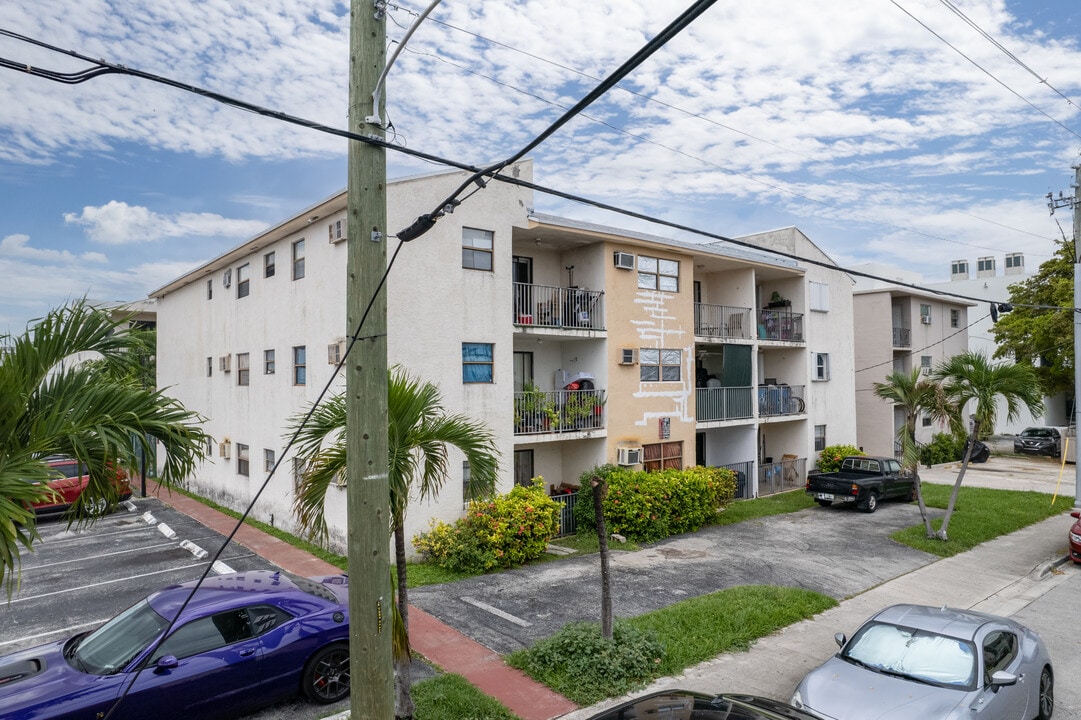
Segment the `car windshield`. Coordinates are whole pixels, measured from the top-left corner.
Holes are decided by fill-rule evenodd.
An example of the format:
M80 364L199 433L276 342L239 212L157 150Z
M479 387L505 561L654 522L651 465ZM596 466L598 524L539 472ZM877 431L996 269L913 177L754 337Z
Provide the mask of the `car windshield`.
M168 621L152 609L145 599L126 610L81 640L69 653L74 665L88 674L109 675L120 671L139 655L168 625Z
M871 623L863 628L844 649L842 658L873 670L939 686L972 689L976 677L975 647L970 642L922 630L885 623Z
M1047 438L1052 437L1052 433L1050 429L1044 428L1028 428L1021 433L1021 437L1032 438Z

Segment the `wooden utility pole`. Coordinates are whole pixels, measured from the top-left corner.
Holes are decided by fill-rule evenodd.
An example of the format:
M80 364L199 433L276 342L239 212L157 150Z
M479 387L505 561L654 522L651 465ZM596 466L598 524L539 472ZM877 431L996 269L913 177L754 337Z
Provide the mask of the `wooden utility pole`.
M353 140L349 142L347 201L348 212L347 325L349 334L355 333L373 295L374 301L346 363L348 488L348 555L350 630L351 720L392 720L394 716L392 629L394 610L389 571L390 567L387 407L388 377L385 286L375 294L387 264L386 163L384 148ZM349 131L382 139L384 135L379 117L373 117L373 110L382 113L382 98L373 105L373 94L385 63L385 18L382 0L351 0L349 111Z

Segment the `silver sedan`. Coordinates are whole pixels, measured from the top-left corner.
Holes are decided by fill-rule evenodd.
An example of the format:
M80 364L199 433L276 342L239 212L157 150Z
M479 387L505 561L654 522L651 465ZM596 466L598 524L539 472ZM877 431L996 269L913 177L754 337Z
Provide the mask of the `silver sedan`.
M795 690L790 704L830 720L910 720L916 718L947 720L978 717L982 720L1050 720L1054 705L1052 664L1044 644L1036 633L1008 618L971 611L913 605L896 605L883 609L864 623L849 641L841 632L834 636L841 650L824 664L807 674Z

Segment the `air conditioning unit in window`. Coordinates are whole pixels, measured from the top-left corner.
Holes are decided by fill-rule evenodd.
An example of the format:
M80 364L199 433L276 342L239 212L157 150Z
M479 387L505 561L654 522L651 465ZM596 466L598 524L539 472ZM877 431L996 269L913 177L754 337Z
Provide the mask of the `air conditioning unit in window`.
M642 460L642 447L619 447L617 450L617 465L630 466L640 464Z
M229 439L225 439L223 442L219 443L219 456L226 459L229 459L231 455L231 442Z
M339 364L345 352L345 340L341 340L328 345L328 364L335 365Z
M231 286L232 278L232 274L231 269L226 269L223 273L222 279L222 283L224 288L228 288Z
M620 251L614 251L614 266L621 269L634 270L634 256L633 254Z
M231 355L226 355L219 358L219 370L222 372L231 372Z
M928 325L932 323L932 319L930 315L921 315L920 321L923 325L924 324Z
M620 355L619 364L624 366L633 365L637 362L637 350L634 348L619 348Z
M347 240L347 220L336 220L328 224L329 244L335 244Z
M931 371L931 367L929 366L923 366L921 369L923 375L930 375Z

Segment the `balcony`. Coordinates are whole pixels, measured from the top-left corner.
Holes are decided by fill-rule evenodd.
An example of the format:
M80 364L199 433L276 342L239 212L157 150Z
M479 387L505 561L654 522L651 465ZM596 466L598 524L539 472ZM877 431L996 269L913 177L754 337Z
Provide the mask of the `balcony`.
M515 282L513 290L513 321L515 325L567 329L604 330L604 316L602 304L603 291L593 291L575 287L559 287Z
M795 455L783 455L781 462L762 462L759 467L758 490L759 496L773 494L803 488L806 481L806 458L800 458Z
M795 342L804 343L803 326L803 315L799 313L792 313L785 310L763 309L758 312L758 339L765 340Z
M707 422L740 419L748 419L753 417L753 395L751 387L708 387L696 389L696 421L701 422Z
M806 409L804 398L805 386L793 386L781 384L777 385L758 385L758 413L760 417L767 417L802 414Z
M893 347L907 348L911 346L911 331L909 328L899 327L892 327L892 341Z
M560 391L547 392L538 390L529 390L514 393L514 432L515 436L578 432L605 428L604 406L606 401L603 390L586 390Z
M694 328L695 335L725 339L733 338L750 340L752 338L751 313L750 308L694 303Z

